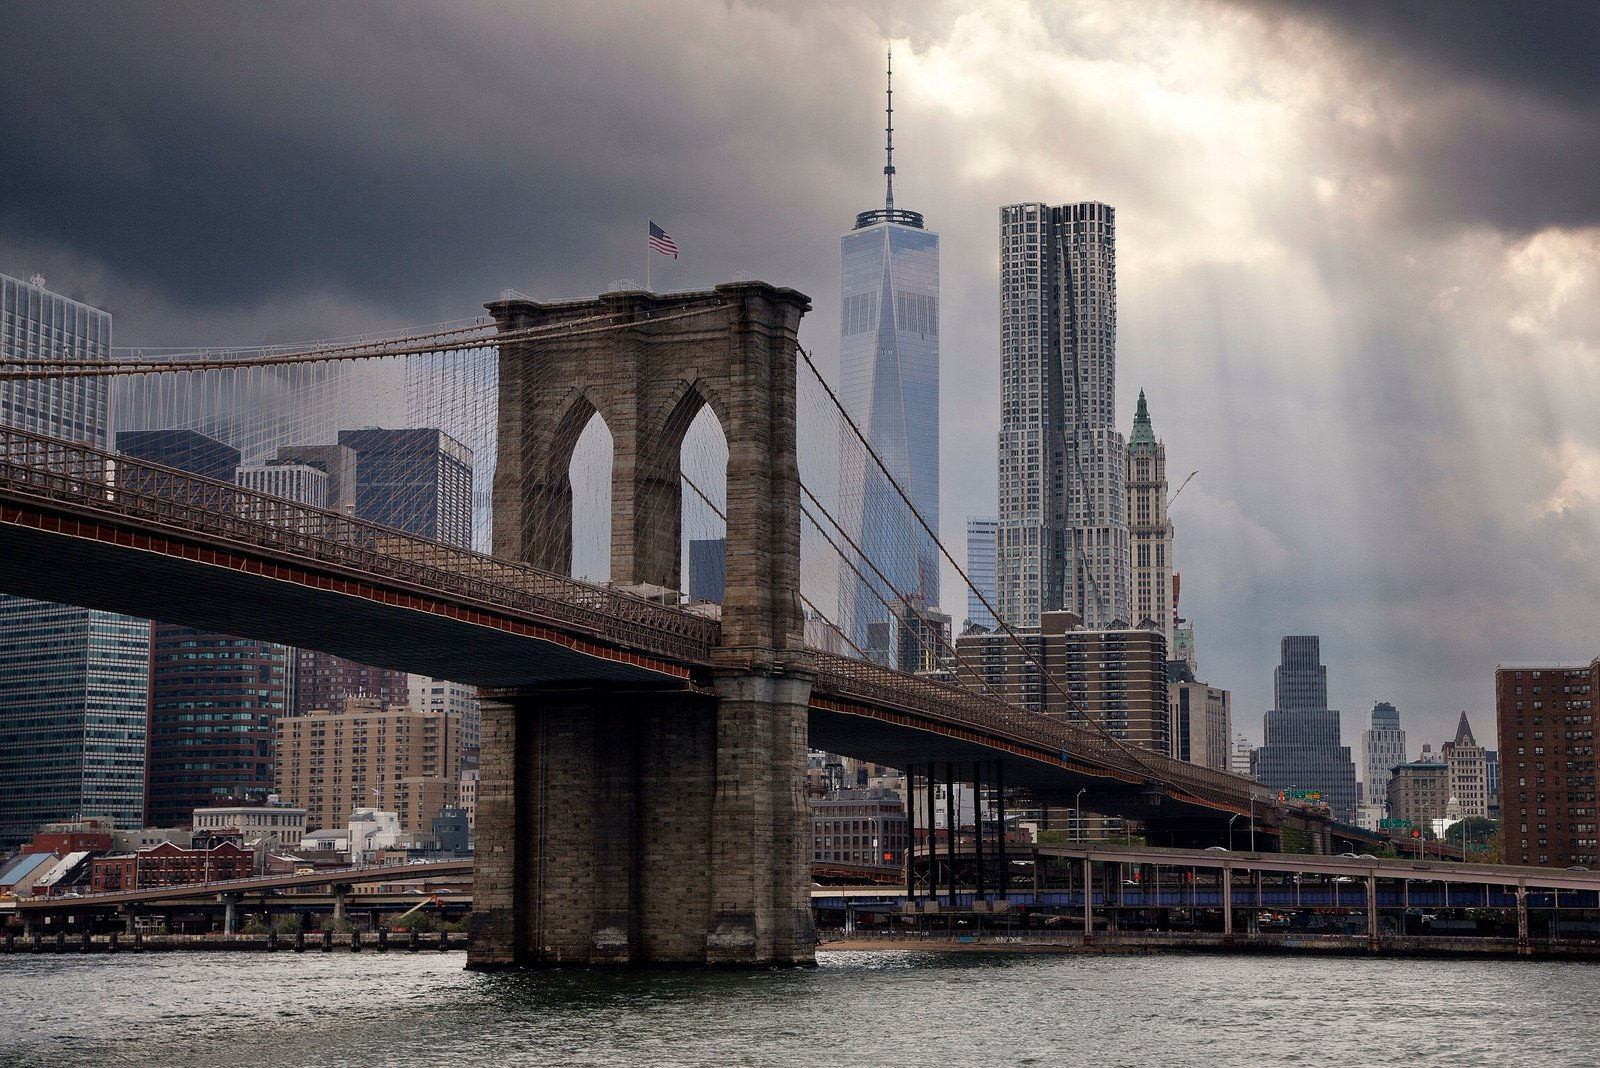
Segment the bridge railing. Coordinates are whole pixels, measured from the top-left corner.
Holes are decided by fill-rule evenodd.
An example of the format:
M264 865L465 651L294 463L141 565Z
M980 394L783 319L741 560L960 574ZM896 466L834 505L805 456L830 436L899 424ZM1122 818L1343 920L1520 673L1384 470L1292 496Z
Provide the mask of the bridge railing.
M1195 796L1235 806L1246 806L1259 785L1242 777L1124 745L1094 729L1013 706L1001 700L954 685L904 673L877 664L818 651L813 653L818 688L887 708L897 708L934 719L966 723L980 731L1064 756L1069 760L1101 765L1121 772L1135 780L1177 789Z
M360 519L89 446L11 428L0 428L0 484L11 494L46 501L67 512L161 528L182 535L202 534L248 550L261 550L299 560L317 560L372 579L396 581L424 593L447 592L490 609L515 611L589 635L608 644L692 663L707 663L721 633L716 621L623 592L498 559Z

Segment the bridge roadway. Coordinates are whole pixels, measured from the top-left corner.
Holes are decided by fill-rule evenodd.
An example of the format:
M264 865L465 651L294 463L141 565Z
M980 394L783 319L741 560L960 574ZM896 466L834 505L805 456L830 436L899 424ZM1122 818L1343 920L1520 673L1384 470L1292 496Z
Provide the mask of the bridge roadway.
M472 877L473 859L468 859L322 870L307 874L283 874L134 890L81 895L17 898L14 904L17 913L85 911L152 903L317 887L434 879L456 876Z
M708 689L721 630L717 621L616 589L583 582L79 444L0 428L0 591L318 649L375 665L445 677L494 690L566 685ZM1085 806L1099 812L1211 824L1238 813L1273 819L1262 788L1246 779L1118 744L1094 730L1015 708L995 698L842 657L814 652L809 727L813 747L892 766L980 762L1003 769L1004 781L1044 799L1069 798L1086 788Z
M1434 908L1518 908L1519 891L1526 909L1600 909L1600 872L1387 858L1372 859L1207 850L1100 847L1035 846L1012 856L1012 869L1031 867L1036 858L1068 862L1075 886L1015 885L1006 894L957 892L954 902L943 892L932 898L943 912L993 911L1002 898L1011 907L1083 909L1083 889L1076 869L1086 860L1116 875L1094 880L1094 909L1220 909L1225 871L1236 909L1289 910L1323 908L1365 909L1368 878L1373 879L1377 909ZM409 864L338 869L101 894L14 899L7 910L24 916L116 910L132 905L209 905L226 896L328 888L328 893L277 898L277 905L327 906L337 885L472 878L472 859ZM898 912L908 900L903 886L812 887L811 896L815 909ZM350 908L405 904L407 895L357 894L345 899ZM468 890L450 898L453 908L471 905ZM958 851L958 859L971 859L970 851Z
M979 898L958 888L952 905L949 893L918 894L917 901L935 900L944 911L985 911L1003 897L1011 906L1083 908L1082 878L1076 872L1082 863L1121 866L1120 878L1094 880L1093 903L1096 908L1220 908L1224 899L1223 883L1231 884L1234 908L1287 909L1317 907L1364 908L1370 878L1379 909L1418 907L1461 908L1516 908L1520 895L1526 908L1600 909L1600 872L1398 858L1356 859L1333 856L1160 848L1098 847L1032 846L1011 855L1011 868L1033 867L1034 858L1069 862L1067 887L1052 886L1046 881L1012 886L1004 896L994 891ZM832 887L813 890L813 906L822 908L901 906L908 899L904 887ZM973 859L970 849L957 849L957 863Z

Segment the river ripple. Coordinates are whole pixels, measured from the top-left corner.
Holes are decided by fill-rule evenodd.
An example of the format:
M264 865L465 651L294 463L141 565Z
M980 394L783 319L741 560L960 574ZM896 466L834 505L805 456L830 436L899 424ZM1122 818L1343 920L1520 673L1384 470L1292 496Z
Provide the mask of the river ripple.
M161 954L0 957L0 1065L314 1066L395 1065L753 1066L1180 1065L1594 1065L1600 1057L1600 1025L1594 1024L1600 967L1576 963L1208 957L999 956L888 951L826 954L817 970L763 973L570 971L487 976L463 971L461 954Z

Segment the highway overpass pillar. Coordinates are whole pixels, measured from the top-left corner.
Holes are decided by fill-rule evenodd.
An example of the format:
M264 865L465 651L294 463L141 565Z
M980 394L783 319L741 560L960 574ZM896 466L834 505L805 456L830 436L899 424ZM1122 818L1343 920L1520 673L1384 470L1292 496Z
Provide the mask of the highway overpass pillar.
M1231 941L1233 937L1233 913L1232 868L1224 864L1222 868L1222 891L1223 933L1225 941Z
M1365 881L1365 887L1367 902L1367 923L1368 945L1369 950L1376 951L1380 948L1377 906L1377 884L1375 875L1369 874Z
M224 895L224 904L223 933L229 936L233 935L237 929L235 925L237 897L233 895Z
M1526 899L1526 887L1520 884L1516 890L1517 947L1519 953L1527 953L1529 949L1528 917Z
M1082 859L1082 878L1084 901L1083 934L1085 944L1093 941L1093 898L1094 888L1093 881L1092 860L1086 856Z

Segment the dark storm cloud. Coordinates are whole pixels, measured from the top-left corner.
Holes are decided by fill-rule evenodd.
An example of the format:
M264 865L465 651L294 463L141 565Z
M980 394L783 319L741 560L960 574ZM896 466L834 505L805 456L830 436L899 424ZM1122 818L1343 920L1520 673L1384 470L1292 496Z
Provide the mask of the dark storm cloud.
M112 309L121 344L289 342L469 315L506 285L543 297L579 296L643 273L645 217L664 222L685 252L675 266L657 260L656 287L702 286L742 271L808 291L817 303L802 332L826 369L837 354L838 237L858 211L881 202L881 69L886 34L897 39L897 194L942 234L943 513L946 539L959 555L963 516L994 512L999 395L996 206L1010 201L1101 199L1118 206L1120 424L1145 386L1174 476L1202 471L1174 509L1185 613L1198 620L1203 674L1235 692L1238 724L1250 730L1266 706L1278 635L1318 631L1346 711L1383 696L1434 722L1421 736L1446 737L1461 707L1484 708L1495 659L1587 655L1600 516L1583 464L1600 472L1600 436L1580 399L1600 387L1595 263L1599 124L1594 5L1187 0L933 0L893 12L870 0L675 0L671 3L10 4L0 25L0 266Z
M343 291L396 306L436 301L441 287L482 296L509 282L576 293L640 265L644 214L677 216L715 202L738 223L749 222L763 193L794 193L804 180L770 151L775 129L800 138L832 111L816 99L830 61L817 59L796 92L780 84L755 51L740 60L736 26L685 26L676 40L665 14L580 11L565 5L470 5L36 5L8 23L7 63L0 65L1 232L17 243L58 243L126 278L139 277L180 304L238 306L303 289ZM806 168L826 178L828 142L815 137ZM539 263L559 264L582 282L537 276Z
M1372 153L1380 167L1406 182L1405 212L1437 227L1481 223L1516 232L1600 223L1600 61L1600 4L1587 0L1555 0L1532 4L1419 0L1236 0L1287 32L1309 26L1329 32L1344 43L1355 63L1388 85L1398 121L1381 136L1345 148Z

